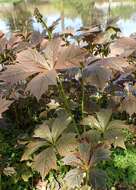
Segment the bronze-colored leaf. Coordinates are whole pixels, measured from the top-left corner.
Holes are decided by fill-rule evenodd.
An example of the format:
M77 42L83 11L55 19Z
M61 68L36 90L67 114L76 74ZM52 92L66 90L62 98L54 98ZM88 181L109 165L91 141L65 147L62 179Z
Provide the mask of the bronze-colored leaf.
M99 142L101 138L101 132L100 132L96 129L90 129L92 130L88 130L88 131L83 133L81 136L82 142L86 142L92 145L93 146L99 143Z
M66 175L64 179L66 182L69 188L73 188L80 187L81 184L83 180L83 171L82 170L77 168L78 169L71 169Z
M67 165L78 167L82 167L82 160L81 162L80 158L77 157L76 154L72 154L65 156L62 160L66 166Z
M113 144L115 148L116 147L119 147L125 149L126 149L124 141L125 141L125 138L123 132L119 127L118 129L118 125L116 126L112 126L114 127L110 128L107 130L106 131L104 135L104 139L107 144Z
M6 83L11 85L15 84L20 81L23 80L24 80L30 76L31 76L36 73L37 73L42 69L38 70L39 69L35 67L31 67L31 65L27 64L28 65L17 64L15 65L9 65L6 71L2 72L2 74L0 76L0 80L2 80L6 82Z
M85 50L73 45L71 45L67 47L63 47L60 52L57 63L56 68L59 69L64 69L80 66L80 63L84 63L86 52Z
M49 142L52 143L52 136L50 126L51 124L50 123L45 121L44 123L40 125L35 129L33 137L44 139Z
M34 157L34 160L32 164L33 169L34 169L39 172L43 180L44 180L45 176L53 169L57 170L55 169L57 169L56 159L57 160L56 156L54 152L53 148L47 148L47 149L38 154Z
M128 60L124 58L120 57L107 57L109 58L104 58L96 60L94 64L91 65L94 66L92 65L102 67L115 71L125 72L124 71L124 69L128 68L129 66Z
M57 67L57 60L58 58L61 45L61 40L60 38L57 38L53 39L47 43L46 47L43 52L45 54L43 54L47 61L47 62L51 69L54 69L52 68Z
M63 134L62 138L61 136L60 138L57 142L57 145L56 146L58 151L61 156L66 156L73 152L74 152L78 145L77 139L76 138L76 134L72 133L66 133L68 134Z
M70 116L64 112L63 111L63 115L62 112L54 121L52 125L52 137L54 141L55 143L56 141L66 128L67 128L71 121L72 120Z
M39 67L47 69L45 70L49 70L51 69L50 64L49 66L46 60L38 51L34 49L28 48L27 50L21 51L21 52L17 54L17 59L15 60L21 64L22 65L26 65L24 66L37 68Z
M79 152L80 158L86 166L87 168L89 165L91 151L91 147L92 148L91 144L85 143L81 143L79 146Z
M108 160L110 156L110 152L106 147L102 146L103 147L99 147L95 149L91 158L90 164L94 164L100 161L107 160Z
M25 149L25 150L22 156L21 161L28 160L32 158L31 155L34 153L40 148L46 145L47 145L47 141L41 140L42 141L37 140L29 142Z
M81 125L91 126L89 127L93 128L97 128L95 129L100 128L101 128L100 124L97 119L93 116L91 115L86 116L88 117L83 118L82 122L81 120Z
M110 55L111 56L118 56L127 57L131 55L136 49L136 40L130 37L122 37L120 38L114 42L114 43L110 45L110 52L111 50Z
M136 113L136 97L132 95L128 95L128 96L124 98L124 99L121 103L119 111L120 110L121 111L126 111L129 115L133 115L131 114Z
M31 91L29 92L37 98L37 100L39 100L44 93L48 90L48 86L51 85L56 85L57 83L56 79L57 75L58 74L54 71L56 70L50 70L52 71L48 71L46 75L46 73L40 73L29 82L27 86L26 91Z
M108 126L108 124L111 118L112 114L112 110L106 109L104 110L103 108L101 111L96 113L98 121L99 121L100 125L103 129L107 127L105 126Z
M106 190L106 177L107 177L105 172L103 170L97 169L92 169L94 170L90 170L90 185L92 185L95 190L101 189L102 190Z
M99 66L92 65L88 66L88 67L84 69L83 74L83 79L86 84L91 84L89 85L96 86L98 89L103 90L106 86L106 85L111 78L112 74L112 72L105 68Z
M42 34L40 32L36 31L32 32L32 33L30 37L30 42L33 47L34 47L40 44L42 40Z
M67 114L64 111L63 114L61 112L59 116L54 119L47 121L46 121L42 124L37 127L34 132L34 137L41 138L46 140L50 142L51 143L55 143L66 128L67 128L71 121L71 117Z

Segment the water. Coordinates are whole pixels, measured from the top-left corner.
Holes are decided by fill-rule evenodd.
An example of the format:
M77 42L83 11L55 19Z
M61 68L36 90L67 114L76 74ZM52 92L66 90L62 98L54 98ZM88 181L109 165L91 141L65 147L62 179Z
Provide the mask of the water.
M14 3L10 1L7 3L0 3L0 30L8 34L12 32L17 30L24 31L28 31L33 29L42 32L43 30L42 26L38 23L36 21L33 15L34 9L37 7L40 11L46 20L49 25L57 18L61 17L61 20L59 24L56 29L56 31L62 31L67 28L71 28L78 29L82 26L88 26L98 24L105 24L109 18L116 18L116 24L121 30L123 35L128 36L131 34L136 32L136 0L78 0L29 0L22 0L22 1Z

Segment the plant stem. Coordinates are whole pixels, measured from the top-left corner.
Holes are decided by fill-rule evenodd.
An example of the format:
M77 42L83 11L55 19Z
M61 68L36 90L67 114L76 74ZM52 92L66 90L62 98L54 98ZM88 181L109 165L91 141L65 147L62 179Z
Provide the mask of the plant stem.
M46 25L45 21L42 20L42 23L46 30L48 34L48 35L50 41L52 39L52 35L48 28L47 23Z
M84 114L84 100L85 96L84 87L84 83L83 78L82 76L81 82L81 86L82 90L81 88L82 95L81 100L81 117L83 120ZM83 77L83 65L81 68L81 74Z
M0 173L0 190L2 190L2 178Z
M89 179L89 170L88 172L87 170L86 175L85 185L88 185Z
M62 82L58 76L57 80L58 78L58 86L61 97L64 103L65 108L67 112L68 112L72 119L73 124L74 124L75 129L78 135L80 136L80 135L76 122L74 117L69 107L69 103L64 90Z
M48 34L49 40L53 39L52 38L52 34L47 25L47 24L43 18L43 17L37 8L36 8L34 12L35 17L37 21L37 22L41 23L46 30Z

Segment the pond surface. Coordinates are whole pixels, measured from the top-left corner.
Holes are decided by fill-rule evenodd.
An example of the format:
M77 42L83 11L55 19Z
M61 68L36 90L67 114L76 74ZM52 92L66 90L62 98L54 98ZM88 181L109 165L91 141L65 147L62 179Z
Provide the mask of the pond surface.
M56 29L56 31L62 31L68 28L73 28L78 29L82 26L88 26L98 24L105 24L109 18L116 18L116 24L122 31L123 35L128 36L132 33L136 32L136 1L134 0L76 0L29 0L23 0L19 2L8 1L5 4L3 0L0 4L0 30L1 30L8 34L14 31L20 30L22 31L31 30L33 29L42 32L43 30L42 26L38 23L36 21L33 15L34 9L37 7L40 11L46 20L49 25L55 20L61 16L61 20Z

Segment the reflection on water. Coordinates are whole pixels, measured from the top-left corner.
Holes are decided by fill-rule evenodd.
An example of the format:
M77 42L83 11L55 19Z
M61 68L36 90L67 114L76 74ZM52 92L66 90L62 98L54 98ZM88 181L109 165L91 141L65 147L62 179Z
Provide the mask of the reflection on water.
M56 31L61 31L68 27L77 29L83 26L87 26L91 25L100 24L104 25L109 18L113 18L118 17L116 24L121 28L123 34L127 36L132 33L136 32L136 1L132 0L75 0L24 0L14 3L0 3L0 30L1 30L7 33L18 30L25 32L29 31L33 29L42 32L43 29L41 25L37 23L33 16L33 12L36 7L38 7L40 11L43 15L49 25L55 20L61 16L61 23L57 26Z

